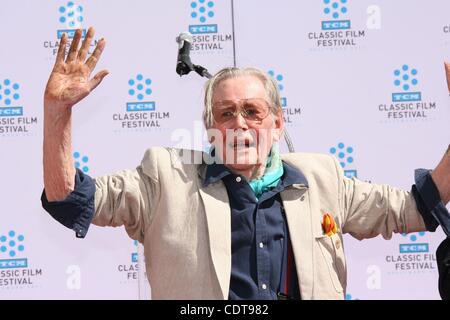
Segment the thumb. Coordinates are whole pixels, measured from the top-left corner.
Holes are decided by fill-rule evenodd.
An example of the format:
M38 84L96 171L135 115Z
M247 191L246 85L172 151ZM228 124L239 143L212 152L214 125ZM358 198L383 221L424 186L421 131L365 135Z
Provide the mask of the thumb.
M109 74L109 71L105 70L103 70L99 72L89 81L90 91L94 90L102 81L105 76Z

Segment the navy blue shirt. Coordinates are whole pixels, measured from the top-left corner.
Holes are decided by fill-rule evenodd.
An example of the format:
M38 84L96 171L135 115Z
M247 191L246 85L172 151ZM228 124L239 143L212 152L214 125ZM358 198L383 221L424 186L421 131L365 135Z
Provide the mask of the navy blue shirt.
M223 166L216 164L208 166L204 184L217 183L219 179L224 182L230 199L232 236L232 265L229 298L234 299L275 299L278 291L285 293L294 298L300 298L294 266L288 269L293 270L294 274L286 274L286 269L290 244L286 221L279 193L293 183L307 183L302 173L283 162L284 174L280 180L278 186L262 195L258 201L255 197L250 187L242 176L239 183L237 177ZM75 231L77 237L84 238L87 232L95 212L94 198L95 192L95 182L78 168L75 179L75 189L66 199L56 202L48 202L44 190L41 197L42 206L54 218L65 226ZM431 177L429 170L416 170L415 183L412 188L412 193L428 230L433 232L440 223L445 233L450 237L450 216L444 204L440 199L438 191ZM286 278L290 280L288 284L290 288L287 293L280 287Z
M292 184L302 184L307 185L307 181L301 172L283 163L284 172L277 186L261 195L259 201L244 177L231 173L223 164L213 164L208 166L205 179L205 186L222 180L227 190L229 198L231 211L231 229L232 263L229 295L229 299L250 299L254 300L277 299L279 291L291 298L300 298L295 265L289 269L293 273L289 277L288 289L280 286L285 280L286 275L289 237L285 213L279 193Z

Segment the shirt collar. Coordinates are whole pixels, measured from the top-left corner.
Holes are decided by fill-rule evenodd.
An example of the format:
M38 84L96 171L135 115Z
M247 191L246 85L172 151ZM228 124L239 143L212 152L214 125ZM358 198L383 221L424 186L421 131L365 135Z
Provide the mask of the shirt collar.
M282 161L284 172L281 178L281 186L286 187L296 184L304 185L308 188L308 183L306 178L300 170ZM214 163L207 166L206 171L205 178L203 182L203 186L206 187L210 184L216 182L220 180L224 177L233 173L223 164Z
M216 182L220 180L224 177L228 175L233 174L232 173L225 165L216 163L212 163L214 164L207 165L205 176L205 178L203 182L203 186L206 187L210 184Z
M281 178L281 184L285 187L287 187L293 185L303 185L307 187L308 187L308 182L306 178L302 172L298 169L294 167L283 161L282 160L284 170L284 174Z

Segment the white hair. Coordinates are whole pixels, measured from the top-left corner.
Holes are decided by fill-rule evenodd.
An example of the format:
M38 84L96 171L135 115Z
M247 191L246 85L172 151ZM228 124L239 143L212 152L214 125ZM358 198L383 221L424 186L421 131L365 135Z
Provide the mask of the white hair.
M204 124L207 129L212 127L214 123L214 120L212 112L212 100L214 91L222 81L232 78L236 78L244 76L253 76L260 79L264 87L271 106L271 112L276 116L281 110L281 101L277 83L276 80L258 68L250 67L245 68L229 67L230 68L225 68L216 73L206 84L205 89L204 105L203 118Z

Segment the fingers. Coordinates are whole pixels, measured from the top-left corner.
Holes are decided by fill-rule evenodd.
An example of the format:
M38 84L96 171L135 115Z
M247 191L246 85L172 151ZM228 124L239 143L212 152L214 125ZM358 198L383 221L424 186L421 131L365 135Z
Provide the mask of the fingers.
M77 55L77 52L80 40L82 35L82 31L81 29L77 29L73 38L66 61L66 63L70 63L70 62L74 61Z
M90 91L94 90L101 82L105 76L109 74L110 73L106 70L103 70L99 72L89 81Z
M65 50L67 43L67 34L65 33L63 33L61 38L55 62L55 68L58 64L59 65L64 62L65 54Z
M104 49L106 42L103 38L98 42L98 43L94 51L87 61L86 60L86 65L92 70L94 69Z
M449 92L450 92L450 63L448 62L444 62L446 74L447 83Z
M86 36L82 44L80 51L79 51L77 59L82 62L85 60L90 46L95 33L95 32L94 28L90 27L87 32Z

